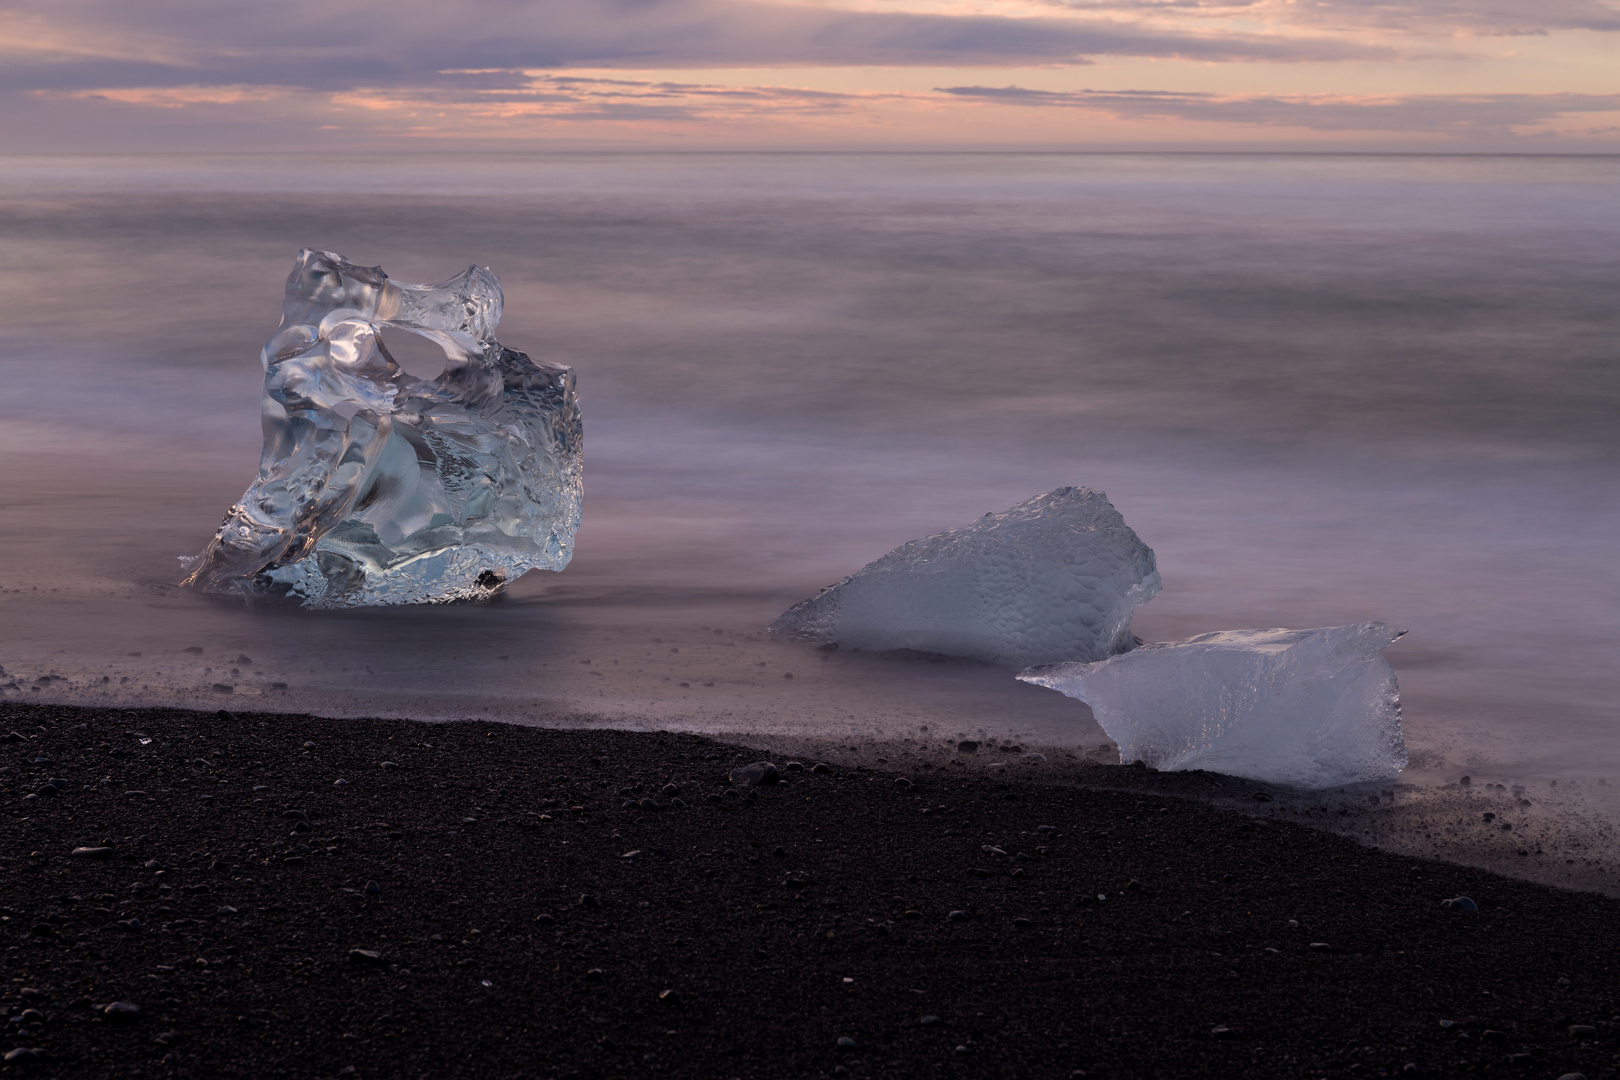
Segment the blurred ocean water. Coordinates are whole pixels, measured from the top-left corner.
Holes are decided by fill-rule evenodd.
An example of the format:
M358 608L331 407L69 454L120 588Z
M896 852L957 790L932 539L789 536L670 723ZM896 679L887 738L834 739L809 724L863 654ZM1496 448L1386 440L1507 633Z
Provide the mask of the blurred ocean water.
M4 698L537 720L578 709L621 723L860 736L991 731L1060 745L1102 737L1081 706L992 669L840 654L828 661L760 633L782 609L899 544L1068 483L1102 488L1158 556L1165 590L1137 616L1137 634L1159 640L1219 629L1387 621L1411 632L1388 653L1401 679L1414 777L1473 774L1513 782L1620 776L1620 559L1620 304L1620 158L922 154L662 154L434 155L415 156L0 158L0 664ZM586 506L575 563L561 575L533 573L493 606L343 613L249 610L176 592L177 556L198 552L257 466L259 347L277 323L282 278L303 245L325 247L409 281L440 280L475 262L495 269L507 291L503 343L576 368L586 420Z

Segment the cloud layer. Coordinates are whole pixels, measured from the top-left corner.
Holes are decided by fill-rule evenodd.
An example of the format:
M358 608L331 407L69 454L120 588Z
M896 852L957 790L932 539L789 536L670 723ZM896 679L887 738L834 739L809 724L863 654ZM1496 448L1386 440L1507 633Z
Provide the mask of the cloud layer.
M1610 0L1471 0L1046 0L1053 8L1095 16L1106 14L1136 18L1151 17L1187 25L1243 19L1318 31L1337 32L1372 29L1402 34L1454 38L1460 35L1495 36L1541 35L1564 30L1620 31L1620 7Z
M0 89L40 89L251 82L327 89L412 83L447 69L714 68L769 66L1002 66L1080 62L1103 55L1210 61L1330 61L1388 55L1390 50L1319 34L1296 38L1227 30L1185 30L1114 18L1021 17L868 11L723 0L611 0L604 2L469 0L456 4L369 0L339 5L303 0L250 4L181 0L158 9L124 0L13 0L0 9L0 36L30 43L0 63Z
M1337 132L1441 132L1453 134L1503 134L1518 128L1590 113L1620 113L1620 93L1599 95L1564 93L1464 95L1415 95L1384 97L1336 95L1225 95L1152 91L1093 91L1052 92L1017 88L968 87L941 88L940 92L956 98L1031 107L1082 109L1121 118L1274 126Z
M1421 66L1439 84L1483 57L1499 65L1520 40L1620 32L1620 0L1175 0L983 0L970 12L950 0L355 0L282 0L270 5L208 0L0 0L0 142L84 129L133 131L146 122L168 133L254 127L253 143L339 128L370 136L527 138L565 132L717 132L734 122L736 138L754 139L774 124L783 138L844 119L902 134L926 127L932 138L996 139L988 113L1014 118L1037 139L1074 139L1074 117L1149 130L1169 124L1304 130L1325 133L1424 133L1440 137L1520 137L1616 110L1616 94L1585 84L1531 93L1500 85L1462 87L1452 93L1392 93L1367 74ZM994 71L1113 69L1135 63L1135 85L1143 71L1174 73L1174 86L1229 85L1210 73L1241 68L1252 91L1061 89L994 85ZM1332 96L1292 83L1291 69L1360 71ZM785 87L768 69L874 72L870 86L847 74ZM953 80L937 91L920 74L909 88L893 72L920 68Z

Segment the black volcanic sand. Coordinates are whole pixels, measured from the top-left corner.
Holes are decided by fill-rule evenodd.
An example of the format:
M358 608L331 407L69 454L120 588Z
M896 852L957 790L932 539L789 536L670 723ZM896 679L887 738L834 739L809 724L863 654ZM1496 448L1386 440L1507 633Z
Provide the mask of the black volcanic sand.
M1037 783L944 765L897 775L844 765L738 794L726 774L758 754L690 735L453 724L10 705L1 710L0 794L10 815L0 843L6 1016L6 1049L41 1048L37 1064L9 1063L7 1075L94 1077L751 1077L755 1076L1262 1077L1615 1074L1620 902L1363 848L1339 836L1129 786L1140 770L1085 764L1071 783ZM1479 903L1477 914L1440 906L1460 893ZM129 1019L105 1013L113 1001L140 1007ZM53 777L68 783L31 799Z

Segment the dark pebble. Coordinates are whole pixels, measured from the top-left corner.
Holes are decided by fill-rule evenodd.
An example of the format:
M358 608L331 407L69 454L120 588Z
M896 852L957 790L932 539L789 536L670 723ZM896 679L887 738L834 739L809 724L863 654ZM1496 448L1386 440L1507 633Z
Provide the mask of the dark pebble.
M903 789L908 789L913 786L911 781L904 777L897 777L894 781L895 785Z
M974 753L978 750L980 745L978 741L972 740L963 740L957 743L957 751L964 753Z
M140 1006L132 1002L126 1001L116 1001L105 1006L102 1013L109 1021L123 1023L133 1022L139 1018L142 1011Z
M1015 917L1012 921L1014 926L1020 928L1030 928L1035 925L1034 921L1027 917Z
M789 772L800 772L804 771L805 767L801 762L795 761L788 761L783 765L783 770Z
M661 795L666 798L672 797L678 794L680 789L679 786L673 783L667 783L661 790Z
M965 921L968 917L966 912L962 910L952 910L947 916L947 921Z
M1573 1025L1568 1028L1569 1033L1572 1037L1584 1039L1591 1039L1597 1037L1597 1029L1591 1025Z
M534 921L538 924L544 926L551 926L556 924L556 920L554 916L546 913L542 913L535 916Z
M658 996L660 1002L668 1006L676 1007L682 1005L682 999L680 993L673 989L667 989L660 992Z
M730 778L733 783L752 787L776 784L780 778L779 772L776 766L770 762L760 761L731 771Z
M1469 912L1476 912L1480 909L1475 902L1466 896L1460 896L1455 898L1441 901L1441 906L1454 911Z
M657 812L665 808L653 798L642 798L639 803L639 808L646 812Z
M837 1047L842 1050L848 1050L856 1048L856 1042L852 1037L844 1036L837 1040Z
M833 769L828 763L817 763L811 768L811 772L817 774L832 774Z
M599 968L593 968L586 971L585 976L586 980L591 981L601 981L604 976L603 970Z
M1487 1029L1482 1032L1480 1037L1483 1041L1490 1042L1501 1042L1506 1040L1506 1033L1502 1031L1493 1029Z
M219 709L216 714L216 718L222 721L229 722L235 722L236 716L228 710L223 709Z
M25 1065L38 1063L44 1059L45 1051L40 1048L29 1048L19 1047L11 1050L6 1053L3 1060L8 1065Z
M592 894L583 894L579 899L578 904L583 907L594 909L601 907L601 902L598 897Z
M383 957L379 951L355 948L348 951L347 958L351 963L364 964L381 964Z
M921 1026L936 1026L942 1023L941 1018L934 1015L926 1015L921 1018L919 1022Z
M1226 1039L1234 1037L1237 1033L1230 1028L1225 1026L1217 1026L1210 1031L1212 1038L1221 1039Z
M103 859L112 856L115 852L115 848L103 846L79 847L72 850L71 857L94 859Z
M24 1024L33 1024L44 1023L46 1019L45 1015L37 1009L33 1008L29 1008L23 1010L18 1016Z
M382 890L378 882L374 880L368 880L364 887L364 892L369 895L380 895Z

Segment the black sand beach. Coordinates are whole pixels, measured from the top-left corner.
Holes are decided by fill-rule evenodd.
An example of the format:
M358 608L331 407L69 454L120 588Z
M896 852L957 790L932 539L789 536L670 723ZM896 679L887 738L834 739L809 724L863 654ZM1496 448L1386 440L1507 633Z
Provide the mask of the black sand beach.
M731 1077L764 1076L1270 1077L1614 1074L1620 902L1375 850L1314 828L1257 818L1190 797L1204 779L1080 761L1055 781L941 761L783 768L781 784L739 790L726 775L760 753L689 735L508 726L8 705L0 713L0 792L9 816L0 849L6 1043L8 1075L79 1077ZM1474 913L1440 903L1462 894L1478 903Z

